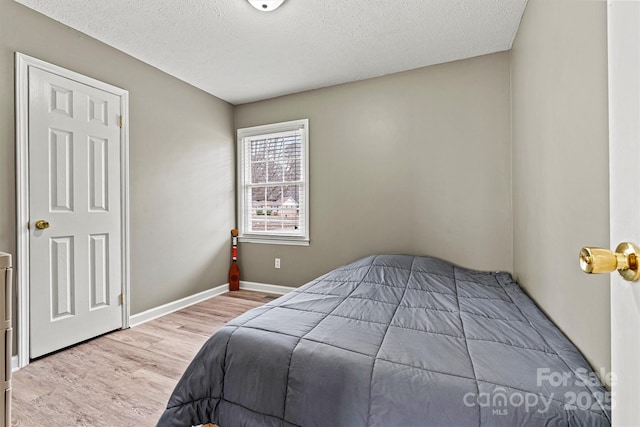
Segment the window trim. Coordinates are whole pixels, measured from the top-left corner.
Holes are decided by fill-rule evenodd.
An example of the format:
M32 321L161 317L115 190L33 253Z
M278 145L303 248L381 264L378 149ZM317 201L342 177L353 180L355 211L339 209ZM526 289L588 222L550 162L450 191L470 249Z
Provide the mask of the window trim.
M245 243L256 243L306 246L310 245L309 207L309 119L303 119L237 129L237 175L237 210L239 237L239 241ZM247 233L245 229L245 198L244 165L244 138L294 131L302 129L302 145L304 160L304 208L305 236L290 236Z

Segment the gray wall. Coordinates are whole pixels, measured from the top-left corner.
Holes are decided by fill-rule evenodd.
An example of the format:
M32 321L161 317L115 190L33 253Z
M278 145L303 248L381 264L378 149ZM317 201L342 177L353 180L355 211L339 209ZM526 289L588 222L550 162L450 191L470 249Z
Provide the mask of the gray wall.
M234 225L234 126L243 127L301 118L311 119L311 245L307 248L243 243L240 255L243 280L298 286L337 266L369 254L407 252L441 257L471 268L513 270L527 291L598 367L609 368L609 295L606 277L584 277L575 264L581 244L608 245L608 185L606 85L606 3L565 0L530 0L511 55L501 53L234 107L126 55L9 0L0 0L0 249L15 253L15 209L13 53L19 51L130 90L131 100L131 148L132 314L227 282L229 230ZM282 258L282 269L273 269L273 258Z
M235 121L238 128L303 118L310 118L310 247L299 247L243 243L239 255L242 280L298 286L338 266L370 254L403 252L441 257L467 267L494 270L512 270L509 60L507 52L471 59L239 106L235 110ZM281 257L282 269L274 269L274 257Z
M234 225L234 148L233 109L231 105L99 42L9 0L0 1L0 249L15 254L14 86L14 52L18 51L123 88L130 91L130 186L131 208L131 304L132 314L178 299L226 282L229 263L229 231Z
M514 260L514 270L522 286L584 353L594 367L610 369L610 317L608 276L587 276L580 271L577 260L580 247L586 244L605 247L609 245L608 155L607 69L606 1L549 0L529 0L511 55L512 71Z

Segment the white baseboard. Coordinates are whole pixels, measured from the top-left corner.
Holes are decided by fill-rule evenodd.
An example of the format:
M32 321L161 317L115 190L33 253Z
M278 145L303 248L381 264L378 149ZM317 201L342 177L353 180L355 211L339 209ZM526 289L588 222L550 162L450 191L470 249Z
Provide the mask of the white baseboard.
M163 316L214 297L228 292L228 284L224 284L214 288L183 298L179 300L156 307L134 315L130 316L130 326L132 327L140 325L149 321ZM240 281L240 289L270 293L281 295L286 294L297 288L278 285L267 284L254 282Z
M163 316L228 292L228 283L210 289L179 300L156 307L134 315L130 316L130 327L134 327ZM254 291L283 295L297 288L291 287L254 282L240 281L240 289ZM19 370L19 360L17 354L11 358L12 372Z
M282 295L286 294L297 288L292 287L277 285L267 284L254 282L240 281L240 289L245 290L256 291L275 294Z
M131 327L137 326L152 320L201 302L224 293L228 292L228 284L224 284L214 288L183 298L179 300L162 305L131 316L129 321Z
M182 309L201 302L216 296L226 293L228 290L228 284L224 284L214 288L183 298L179 300L156 307L134 315L130 316L130 326L132 327L140 325L149 321ZM254 282L240 281L240 289L270 293L281 295L286 294L297 288L291 287Z

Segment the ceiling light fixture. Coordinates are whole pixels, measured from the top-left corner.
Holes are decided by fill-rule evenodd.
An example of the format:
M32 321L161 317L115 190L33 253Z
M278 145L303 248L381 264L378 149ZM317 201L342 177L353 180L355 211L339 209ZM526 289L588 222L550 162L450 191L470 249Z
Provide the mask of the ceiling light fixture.
M247 0L251 5L258 10L268 12L275 10L283 4L285 0Z

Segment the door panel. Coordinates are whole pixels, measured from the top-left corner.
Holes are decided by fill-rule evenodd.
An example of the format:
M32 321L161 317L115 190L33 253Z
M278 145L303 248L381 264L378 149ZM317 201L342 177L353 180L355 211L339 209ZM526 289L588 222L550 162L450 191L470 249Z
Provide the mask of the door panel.
M611 242L633 242L640 245L640 9L640 3L632 1L609 0L608 5L609 94L609 109L610 155L609 159L610 179L610 210ZM629 282L622 280L618 274L613 274L611 281L611 339L613 412L612 416L613 426L637 426L640 421L640 328L640 282Z
M108 212L108 190L109 186L108 179L108 141L104 139L95 137L89 137L89 210L93 212L101 211Z
M34 358L122 327L122 308L119 297L122 291L121 238L122 233L120 193L121 183L120 157L123 153L119 120L121 113L121 97L31 66L29 70L29 150L30 234L30 357ZM37 220L46 220L51 226L43 230L34 227Z
M75 315L75 300L74 296L75 284L73 260L74 260L74 253L73 246L74 240L73 236L50 238L51 276L51 306L50 308L51 318L54 321ZM37 294L32 298L40 298Z
M72 212L73 210L73 148L72 139L73 133L56 129L49 129L50 176L49 197L51 205L51 211L63 211Z
M108 251L108 244L109 234L95 234L89 236L90 242L90 270L91 310L108 307L109 284Z

